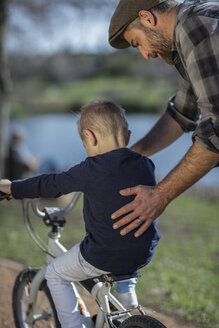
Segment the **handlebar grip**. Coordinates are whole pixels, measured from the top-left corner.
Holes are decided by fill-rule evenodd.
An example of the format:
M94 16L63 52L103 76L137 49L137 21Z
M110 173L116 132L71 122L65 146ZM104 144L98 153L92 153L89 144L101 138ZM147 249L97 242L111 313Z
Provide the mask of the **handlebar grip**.
M37 201L36 199L32 199L31 202L32 209L35 214L39 217L44 218L46 216L45 212L43 212L38 208Z
M5 192L0 191L0 201L7 199L7 200L11 200L12 199L12 195L4 193Z

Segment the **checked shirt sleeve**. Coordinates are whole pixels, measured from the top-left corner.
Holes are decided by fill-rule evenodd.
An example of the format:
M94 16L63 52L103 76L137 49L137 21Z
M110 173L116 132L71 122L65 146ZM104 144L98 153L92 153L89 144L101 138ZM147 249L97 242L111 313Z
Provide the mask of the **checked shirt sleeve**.
M193 139L197 141L206 148L214 152L219 153L219 20L210 18L205 16L194 16L187 19L181 26L176 37L181 59L187 73L188 79L183 81L180 86L179 90L174 98L169 103L167 110L170 114L181 126L186 131L194 130ZM200 114L200 120L198 120Z
M185 132L193 131L197 128L197 124L196 121L198 120L199 116L199 112L194 94L190 84L185 80L182 79L180 85L179 89L176 94L175 96L170 99L168 104L167 111L178 123L184 131Z

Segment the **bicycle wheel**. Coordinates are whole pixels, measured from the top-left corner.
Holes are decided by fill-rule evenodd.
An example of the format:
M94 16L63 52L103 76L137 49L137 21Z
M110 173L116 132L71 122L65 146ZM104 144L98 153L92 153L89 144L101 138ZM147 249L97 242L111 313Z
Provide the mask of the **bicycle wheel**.
M38 270L36 269L25 269L24 271L20 272L16 279L13 290L12 301L13 312L15 324L16 328L61 328L50 292L48 288L45 279L42 283L38 291L37 296L35 309L34 314L34 322L30 324L27 324L26 321L28 306L28 298L32 281L34 277Z
M145 315L135 315L133 316L128 318L118 327L121 328L167 328L162 323L155 319L149 316Z

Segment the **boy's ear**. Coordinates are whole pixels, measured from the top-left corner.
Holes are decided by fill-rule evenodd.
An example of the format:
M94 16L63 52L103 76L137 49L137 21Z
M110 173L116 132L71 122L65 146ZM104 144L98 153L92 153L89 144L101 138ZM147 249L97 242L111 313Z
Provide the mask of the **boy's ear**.
M128 130L128 132L125 143L126 143L126 147L127 146L130 140L131 132L131 130Z
M84 135L87 142L92 146L96 146L97 144L97 139L95 134L92 130L88 129L84 129L83 132Z

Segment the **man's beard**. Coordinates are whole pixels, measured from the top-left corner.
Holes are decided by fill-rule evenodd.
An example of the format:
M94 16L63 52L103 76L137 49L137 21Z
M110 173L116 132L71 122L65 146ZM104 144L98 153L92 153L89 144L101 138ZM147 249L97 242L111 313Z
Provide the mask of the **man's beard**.
M174 65L174 63L172 59L172 40L159 31L155 31L151 29L144 26L142 26L143 31L144 29L145 36L146 36L152 50L152 54L155 54L160 56L166 63L170 65Z

